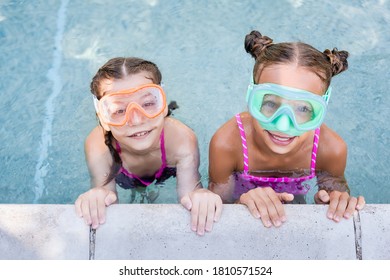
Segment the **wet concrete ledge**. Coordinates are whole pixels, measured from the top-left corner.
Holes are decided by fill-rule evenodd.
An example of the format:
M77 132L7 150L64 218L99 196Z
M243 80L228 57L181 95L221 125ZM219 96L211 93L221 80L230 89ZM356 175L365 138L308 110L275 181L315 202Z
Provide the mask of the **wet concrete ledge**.
M40 205L34 204L24 205L0 204L0 259L19 260L28 260L32 259L45 260L55 259L60 260L76 259L117 260L130 259L141 260L145 259L178 260L204 259L219 260L235 259L240 260L302 260L306 259L325 260L390 260L390 205L386 204L374 204L368 205L351 219L336 223L325 218L327 206L317 205L285 205L288 221L279 228L264 228L259 220L254 219L243 205L224 205L224 210L220 221L214 225L213 231L201 237L192 232L189 225L190 219L188 211L178 204L122 204L110 206L108 210L107 222L94 232L76 216L73 205Z

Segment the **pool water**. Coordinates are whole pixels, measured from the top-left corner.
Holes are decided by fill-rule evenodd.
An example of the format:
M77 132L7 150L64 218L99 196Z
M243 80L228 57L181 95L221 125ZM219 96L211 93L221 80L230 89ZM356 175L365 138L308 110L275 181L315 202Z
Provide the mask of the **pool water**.
M118 0L114 2L100 0L80 1L21 1L1 0L0 5L0 88L1 94L0 113L0 184L1 190L0 203L73 203L78 195L89 188L89 177L84 158L83 143L86 136L97 123L89 89L90 80L98 68L110 58L117 56L137 56L156 62L162 72L168 99L176 101L180 108L174 112L174 116L188 125L197 133L200 146L202 183L207 185L208 153L209 140L218 127L238 112L245 110L245 95L254 61L245 51L243 45L245 35L255 28L276 42L302 40L321 50L336 47L350 52L349 69L333 79L333 93L325 122L343 137L349 148L346 176L353 195L365 195L367 203L390 203L389 142L390 97L388 93L390 72L390 36L388 30L390 22L390 4L388 0L332 1L299 0L271 1L233 1ZM162 194L155 202L172 203L176 201L175 180L169 180ZM126 193L126 200L131 199L131 194Z

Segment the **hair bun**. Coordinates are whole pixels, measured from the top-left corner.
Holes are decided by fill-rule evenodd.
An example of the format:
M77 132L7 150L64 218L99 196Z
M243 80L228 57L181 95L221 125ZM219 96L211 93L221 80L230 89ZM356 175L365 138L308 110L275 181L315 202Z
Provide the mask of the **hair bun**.
M267 36L263 36L259 31L253 30L252 32L246 35L245 40L245 49L247 53L250 53L252 57L256 59L259 55L264 49L272 44L273 40Z
M332 76L334 76L348 69L348 63L347 59L349 55L350 54L346 51L340 51L339 52L337 48L335 48L331 51L328 49L325 50L324 53L328 58L332 66Z

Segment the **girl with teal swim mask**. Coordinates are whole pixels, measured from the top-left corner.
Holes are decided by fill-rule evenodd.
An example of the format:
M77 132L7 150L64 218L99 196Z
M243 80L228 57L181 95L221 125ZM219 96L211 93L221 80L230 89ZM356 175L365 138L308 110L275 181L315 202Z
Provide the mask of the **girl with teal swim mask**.
M365 204L364 197L351 197L344 177L347 155L347 145L338 134L324 124L332 89L330 85L332 77L347 69L348 52L335 49L321 52L307 44L299 42L289 42L276 44L268 37L257 31L253 31L245 37L245 49L255 60L251 82L248 87L246 98L249 111L239 113L216 131L211 140L209 150L209 188L221 196L225 203L237 202L246 205L253 216L261 219L265 227L280 226L286 219L283 203L290 202L300 196L306 195L308 188L306 182L316 176L319 189L314 198L316 203L329 204L327 217L337 222L344 218L352 217L354 211L362 209ZM320 173L335 179L331 185L325 183L330 180L321 180Z

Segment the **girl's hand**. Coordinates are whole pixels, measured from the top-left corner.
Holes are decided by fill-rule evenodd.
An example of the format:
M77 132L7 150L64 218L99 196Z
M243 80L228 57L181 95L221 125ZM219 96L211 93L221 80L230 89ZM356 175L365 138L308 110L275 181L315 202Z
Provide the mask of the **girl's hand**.
M204 235L205 231L210 232L212 229L213 223L218 221L221 215L222 209L222 201L220 196L206 189L200 188L202 189L197 189L191 192L186 195L181 199L181 203L187 210L191 211L191 229L199 235Z
M79 216L84 218L84 220L87 225L91 225L93 229L97 229L99 225L104 223L106 217L105 208L110 205L117 201L117 196L115 192L103 188L99 188L95 187L97 188L93 188L79 196L75 203L76 211Z
M251 214L256 218L261 218L262 222L265 227L271 227L273 223L273 226L279 227L282 223L286 221L286 218L283 205L282 204L283 201L291 201L295 198L292 194L286 193L277 193L270 187L259 187L249 191L246 193L242 194L238 202L247 206Z
M332 191L328 194L325 190L321 190L317 192L314 198L317 204L329 204L329 208L327 213L327 217L332 220L339 222L342 216L347 219L352 216L355 210L359 210L363 209L365 205L365 201L363 196L359 196L358 198L352 197L346 192Z

